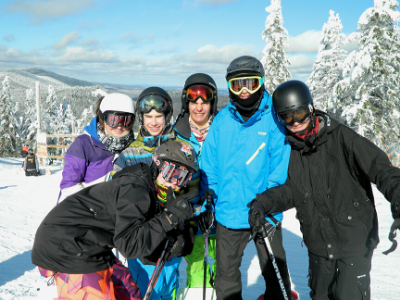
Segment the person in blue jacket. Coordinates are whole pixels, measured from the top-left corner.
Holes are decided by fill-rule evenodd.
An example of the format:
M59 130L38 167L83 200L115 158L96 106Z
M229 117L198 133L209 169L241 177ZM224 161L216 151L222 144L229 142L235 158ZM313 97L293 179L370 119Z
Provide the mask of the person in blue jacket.
M218 300L227 299L231 300L242 299L241 291L242 289L240 267L244 250L252 233L248 221L249 203L255 198L256 194L278 185L284 184L286 180L291 146L285 139L286 129L280 124L275 115L272 106L272 99L264 87L264 69L260 61L250 56L242 56L233 60L228 67L226 76L230 97L230 103L218 113L211 126L202 149L201 168L201 193L210 188L214 190L216 229L216 254L217 262L215 282L215 289ZM257 250L261 269L266 285L264 299L284 299L277 277L265 247L255 237L255 243ZM282 233L280 228L276 228L271 244L289 299L291 294L291 284L286 262L286 257L282 242ZM282 221L282 214L278 213L273 216L276 220Z
M213 120L217 113L218 97L217 85L212 77L203 73L195 73L187 78L182 90L181 107L181 112L174 126L178 138L191 144L194 148L199 160L201 160L201 149L209 130ZM201 288L205 283L207 287L211 287L215 274L216 263L212 264L212 274L206 272L206 282L204 282L204 259L205 237L202 231L203 230L200 225L196 235L194 247L192 253L184 258L188 264L186 270L187 276L186 284L187 288ZM215 250L216 243L215 238L215 226L211 226L208 245L208 253L216 262ZM193 175L192 179L188 184L189 189L198 189L200 184L200 172ZM201 206L201 200L200 203L193 203L194 206ZM193 222L198 221L197 217ZM210 270L208 263L207 270Z

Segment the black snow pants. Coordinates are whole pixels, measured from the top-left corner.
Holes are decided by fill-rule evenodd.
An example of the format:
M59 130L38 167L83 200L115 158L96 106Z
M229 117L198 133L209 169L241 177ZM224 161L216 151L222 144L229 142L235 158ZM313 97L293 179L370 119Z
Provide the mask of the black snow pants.
M372 254L372 250L368 255L360 257L336 259L329 259L315 255L309 252L309 286L311 290L310 295L311 299L316 300L370 300L370 275Z
M225 227L218 223L216 227L216 259L217 265L216 269L215 284L216 295L218 300L242 300L242 288L240 268L244 250L248 242L251 232L249 229L240 230L230 229ZM264 299L273 300L279 300L284 299L279 284L275 271L264 244L260 244L258 240L255 243L259 259L261 269L266 285ZM271 242L271 246L281 274L288 296L290 300L291 286L290 278L286 262L286 257L282 242L282 229L277 229ZM247 299L246 295L243 296Z

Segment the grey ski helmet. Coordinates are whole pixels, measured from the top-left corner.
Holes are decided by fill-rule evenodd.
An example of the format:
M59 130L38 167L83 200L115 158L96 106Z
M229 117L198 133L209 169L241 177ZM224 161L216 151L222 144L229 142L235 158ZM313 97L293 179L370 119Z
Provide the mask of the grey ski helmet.
M297 110L298 108L310 105L313 105L313 101L312 96L309 89L306 84L300 81L296 80L291 80L283 83L278 86L274 91L272 96L273 100L273 106L276 113L280 113Z
M145 96L152 96L150 95L160 96L166 100L167 102L167 107L165 111L161 111L164 113L165 117L165 123L167 127L170 123L171 118L173 114L173 105L172 100L169 94L163 89L159 87L149 87L142 91L138 98L138 99L136 103L136 110L139 120L140 125L143 125L143 113L146 113L142 110L141 105L141 103Z
M198 162L195 151L193 147L185 143L177 141L170 141L162 144L157 148L155 150L152 158L160 172L163 166L165 161L170 162L176 163L186 167L188 171L194 174L198 171Z
M186 96L187 89L191 86L196 85L205 85L209 87L213 90L213 94L214 98L211 102L211 105L210 114L213 115L216 113L218 104L218 95L217 86L213 78L210 76L206 74L202 73L195 73L188 77L185 82L182 92L182 111L188 112L188 100Z
M240 56L232 61L228 67L227 70L226 76L226 80L228 80L234 77L245 76L251 75L254 76L259 76L263 77L265 74L264 68L262 64L257 58L250 56Z

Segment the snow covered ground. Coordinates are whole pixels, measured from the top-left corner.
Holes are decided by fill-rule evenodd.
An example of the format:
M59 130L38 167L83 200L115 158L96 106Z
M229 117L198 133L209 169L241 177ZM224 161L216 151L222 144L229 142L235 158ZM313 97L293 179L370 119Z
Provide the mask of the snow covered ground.
M46 167L52 169L53 174L37 177L28 177L17 175L17 169L21 166L22 158L0 158L0 300L42 299L37 292L39 277L37 269L31 262L31 250L36 229L44 217L55 204L58 196L62 170L59 166ZM400 300L400 249L386 257L380 253L388 249L391 245L387 238L388 232L392 221L389 204L379 192L375 191L380 227L380 236L381 242L374 255L371 275L372 279L372 300ZM289 267L294 287L300 294L302 300L310 299L307 284L308 259L306 247L302 247L298 221L294 216L296 212L292 210L285 213L284 224L284 244L287 254ZM258 261L254 245L250 243L246 249L241 268L243 288L243 299L248 300L254 300L263 292L264 284L259 270ZM184 287L186 279L185 272L186 263L182 262L180 269L181 273L180 285ZM201 291L198 299L202 299Z

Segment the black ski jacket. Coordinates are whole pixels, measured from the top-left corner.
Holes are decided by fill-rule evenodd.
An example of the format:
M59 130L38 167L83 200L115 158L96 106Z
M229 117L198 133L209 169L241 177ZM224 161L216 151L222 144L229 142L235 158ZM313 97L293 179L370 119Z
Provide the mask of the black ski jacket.
M88 187L69 197L52 209L42 222L37 230L32 251L32 260L33 264L52 271L57 272L77 274L94 272L105 269L112 265L115 258L111 250L116 247L125 258L140 258L144 262L167 236L167 232L173 229L164 212L155 216L158 210L156 196L150 167L144 164L138 164L124 169L115 174L112 181L107 182Z
M319 132L316 138L305 141L290 135L285 138L291 142L292 147L289 165L287 182L283 185L271 188L256 197L263 205L268 213L284 211L295 206L304 241L309 251L316 255L332 259L364 255L376 247L379 242L377 217L371 185L373 182L391 204L400 202L400 169L392 166L386 154L371 142L347 127L330 118L327 114L317 110L316 114L320 122Z

